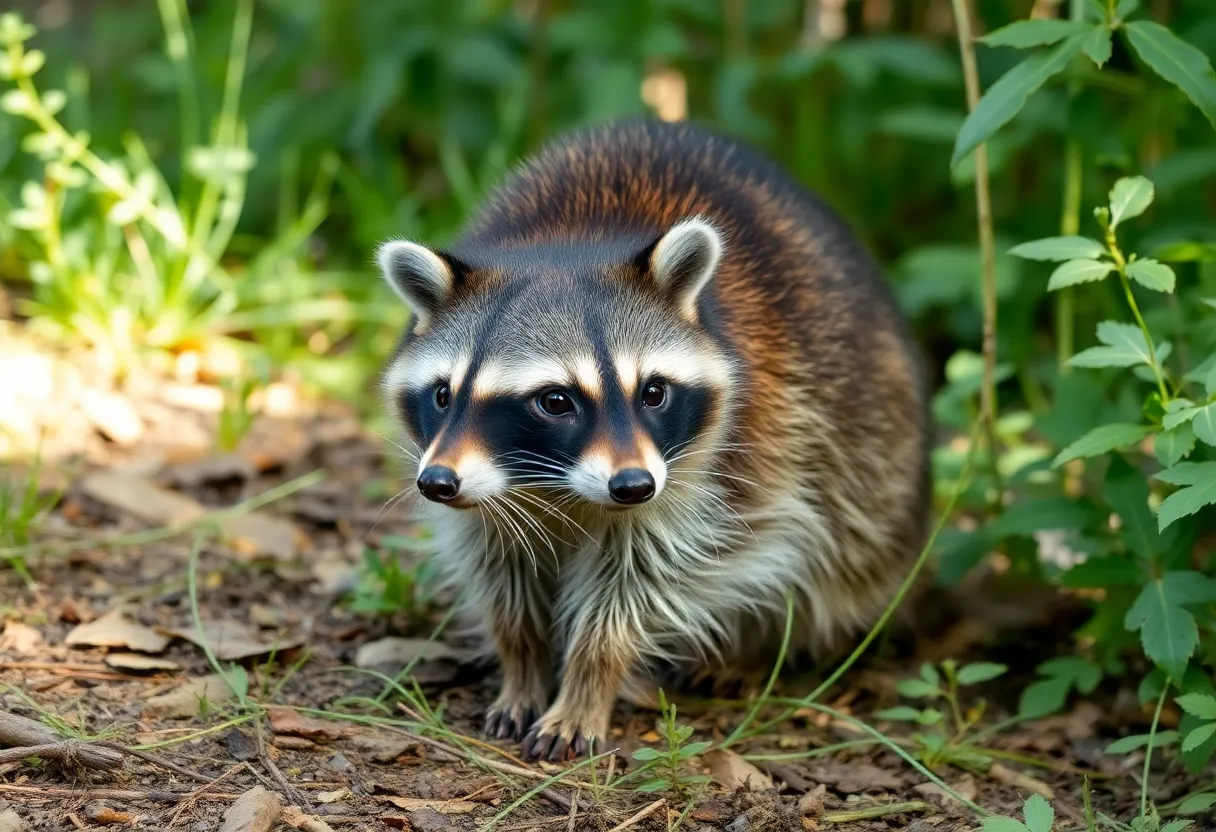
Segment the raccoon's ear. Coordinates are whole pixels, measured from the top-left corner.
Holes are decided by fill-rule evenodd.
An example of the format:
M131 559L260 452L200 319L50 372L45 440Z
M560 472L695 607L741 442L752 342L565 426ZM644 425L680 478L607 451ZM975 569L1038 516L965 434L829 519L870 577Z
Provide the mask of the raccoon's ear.
M722 233L703 218L696 217L684 220L674 226L655 243L648 253L648 264L651 277L663 292L669 296L684 316L690 319L695 318L696 303L699 293L716 272L724 247Z
M413 311L422 326L451 295L456 285L458 264L422 245L410 241L392 240L381 245L375 255L386 282Z

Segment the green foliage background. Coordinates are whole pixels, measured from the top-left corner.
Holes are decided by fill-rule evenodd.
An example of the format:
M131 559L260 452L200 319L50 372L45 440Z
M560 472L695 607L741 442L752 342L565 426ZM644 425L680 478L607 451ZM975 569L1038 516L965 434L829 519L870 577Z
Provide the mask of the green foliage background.
M969 521L940 535L940 579L953 582L995 551L1010 571L1090 593L1095 615L1077 636L1077 655L1047 661L1022 701L1025 714L1049 712L1108 675L1140 674L1146 702L1173 691L1210 696L1216 657L1216 568L1212 561L1216 475L1216 364L1216 80L1206 56L1216 55L1216 9L1211 0L1061 0L974 0L976 33L1002 31L974 45L983 100L970 121L950 0L852 0L844 4L845 35L826 39L803 0L385 0L223 0L185 4L184 0L17 2L14 7L40 29L26 45L46 54L35 76L44 109L63 129L33 128L24 99L8 99L0 124L0 279L31 328L104 351L118 370L215 338L268 367L361 402L404 317L369 266L373 247L391 235L443 245L483 194L517 159L562 130L616 116L646 113L642 82L659 71L677 72L686 82L689 116L764 147L843 214L885 265L938 373L936 411L944 441L935 461L943 495L963 467L982 383L983 267L977 232L974 145L986 140L995 240L997 443L984 449L961 506ZM1116 238L1097 209L1123 200ZM1216 738L1185 751L1191 766L1211 758ZM1038 4L1059 21L1017 28ZM1062 234L1094 241L1023 245Z

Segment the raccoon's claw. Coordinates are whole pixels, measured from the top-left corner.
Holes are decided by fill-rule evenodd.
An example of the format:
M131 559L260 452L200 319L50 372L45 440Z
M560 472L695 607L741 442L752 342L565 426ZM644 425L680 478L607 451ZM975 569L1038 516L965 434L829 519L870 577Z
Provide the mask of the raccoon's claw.
M527 729L538 717L538 710L532 707L525 707L504 708L495 704L489 708L486 714L484 730L486 734L494 738L520 740L524 735Z
M587 755L591 742L579 732L572 740L557 734L543 733L539 724L533 726L522 742L522 750L524 759L529 762L545 759L550 762L563 762Z

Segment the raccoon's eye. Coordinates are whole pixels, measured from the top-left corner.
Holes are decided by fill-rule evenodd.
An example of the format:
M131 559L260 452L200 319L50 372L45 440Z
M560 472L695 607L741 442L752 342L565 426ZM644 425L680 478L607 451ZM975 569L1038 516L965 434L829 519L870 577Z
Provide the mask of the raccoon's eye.
M440 410L446 410L450 402L450 388L446 385L439 385L435 391L435 401L436 407Z
M644 387L642 395L642 401L645 406L651 408L658 408L664 404L666 397L666 386L657 382L650 382Z
M556 417L566 415L574 411L575 407L572 397L563 391L557 390L550 390L540 394L537 399L537 406L547 415Z

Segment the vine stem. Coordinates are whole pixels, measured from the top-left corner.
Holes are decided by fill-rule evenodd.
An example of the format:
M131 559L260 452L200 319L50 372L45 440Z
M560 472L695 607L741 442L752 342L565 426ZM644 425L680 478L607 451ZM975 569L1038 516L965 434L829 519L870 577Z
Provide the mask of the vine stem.
M1148 783L1154 743L1164 703L1170 687L1171 680L1167 678L1157 703L1149 733L1149 739L1143 767L1140 800L1140 818L1146 817L1147 807Z
M1069 133L1065 140L1064 155L1064 190L1060 229L1063 236L1072 236L1079 234L1081 205L1083 192L1083 163L1079 142ZM1075 300L1073 287L1065 287L1055 294L1055 320L1058 370L1061 375L1067 375L1071 369L1066 365L1075 350ZM1077 98L1082 86L1075 70L1068 80L1068 94L1070 104ZM1082 22L1084 15L1084 0L1070 0L1070 19L1075 22Z
M988 160L986 143L982 143L974 150L976 203L983 276L983 333L982 337L983 377L980 400L980 418L988 454L988 469L993 488L992 499L994 505L999 504L1001 487L997 459L996 417L996 356L997 304L994 231L990 190ZM969 111L974 111L981 96L974 48L971 18L967 0L952 0Z
M1169 396L1153 340L1136 302L1129 278L1126 273L1127 261L1118 246L1114 228L1107 228L1106 239L1108 250L1115 262L1127 302L1145 340L1151 367L1155 376L1163 407L1169 400Z

